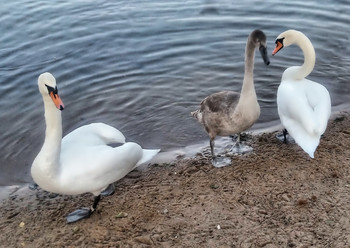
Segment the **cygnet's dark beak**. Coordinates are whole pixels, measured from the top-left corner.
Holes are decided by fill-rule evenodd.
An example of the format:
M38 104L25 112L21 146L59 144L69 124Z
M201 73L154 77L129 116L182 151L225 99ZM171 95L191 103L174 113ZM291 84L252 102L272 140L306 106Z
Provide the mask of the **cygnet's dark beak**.
M259 48L259 50L265 64L267 65L271 64L270 63L267 53L267 48L265 46L261 45Z

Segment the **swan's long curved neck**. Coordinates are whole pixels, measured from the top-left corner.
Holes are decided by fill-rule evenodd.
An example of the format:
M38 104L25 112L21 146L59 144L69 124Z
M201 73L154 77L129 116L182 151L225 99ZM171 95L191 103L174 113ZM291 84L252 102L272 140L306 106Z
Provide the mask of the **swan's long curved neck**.
M41 154L45 154L47 160L52 162L50 166L58 165L59 161L61 149L62 133L62 123L61 112L54 105L49 98L44 99L45 117L46 127L45 136L45 140L42 148L40 152ZM50 168L53 170L56 168Z
M245 56L245 66L243 83L241 92L241 96L248 95L254 95L256 96L254 84L253 74L254 68L254 60L255 48L255 44L248 39L248 41L246 45Z
M297 78L295 79L302 79L309 75L312 71L314 67L315 63L315 51L313 46L310 40L305 35L300 32L299 32L297 33L296 34L296 38L294 43L300 47L303 52L304 56L304 62L302 66L298 67L298 70L296 74L295 74Z

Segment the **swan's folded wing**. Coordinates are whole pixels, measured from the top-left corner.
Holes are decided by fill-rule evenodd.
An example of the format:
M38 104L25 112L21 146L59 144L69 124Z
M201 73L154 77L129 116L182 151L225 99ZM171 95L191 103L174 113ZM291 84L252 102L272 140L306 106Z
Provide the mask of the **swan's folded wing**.
M311 134L315 133L319 129L317 120L315 118L314 111L312 107L309 103L305 92L302 92L302 88L298 87L295 87L295 85L289 84L284 83L279 86L277 96L278 112L283 125L288 129L287 123L293 123L289 121L287 122L288 119L301 125L305 130L307 132Z
M318 145L320 140L320 137L325 131L331 111L331 103L329 94L326 88L324 86L309 80L305 79L301 82L284 82L279 87L277 95L278 111L281 121L284 126L295 140L297 144L313 158L314 156L314 152Z
M125 138L123 134L117 129L113 127L103 123L90 123L92 124L85 125L78 128L67 134L62 140L62 146L69 145L67 146L80 145L100 145L118 143L125 143Z
M309 82L304 86L308 101L310 105L313 109L314 118L317 120L318 126L318 132L321 136L325 131L328 123L328 120L331 114L331 100L330 95L327 89L322 85L318 83L308 80L305 81Z
M72 147L63 151L62 151L60 159L61 163L60 176L61 185L65 185L68 189L70 185L74 185L71 190L70 194L78 194L86 192L95 192L111 183L115 182L122 178L136 167L138 163L143 157L143 153L142 149L138 144L130 142L118 147L114 148L105 145L98 146Z

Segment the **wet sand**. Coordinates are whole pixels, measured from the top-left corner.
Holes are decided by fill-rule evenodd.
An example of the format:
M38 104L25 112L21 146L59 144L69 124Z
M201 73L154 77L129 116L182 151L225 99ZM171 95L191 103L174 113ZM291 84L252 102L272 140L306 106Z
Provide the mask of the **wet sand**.
M149 164L147 170L135 170L116 183L116 190L113 196L103 197L97 210L90 218L71 224L66 224L65 215L79 207L91 205L93 198L91 194L76 196L56 196L40 190L30 190L26 187L11 193L9 199L3 199L0 206L0 247L271 247L350 247L350 113L342 113L331 120L315 154L315 159L312 159L295 144L283 144L275 138L276 132L264 133L250 137L254 152L232 157L232 166L215 169L210 162L208 149L191 158L180 158L170 163Z

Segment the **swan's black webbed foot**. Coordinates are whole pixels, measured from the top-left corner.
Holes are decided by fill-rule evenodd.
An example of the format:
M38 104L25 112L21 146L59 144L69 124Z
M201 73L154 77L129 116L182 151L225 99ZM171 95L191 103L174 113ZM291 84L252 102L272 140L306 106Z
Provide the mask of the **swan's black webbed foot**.
M35 190L39 190L39 188L40 188L38 184L34 183L31 184L30 185L29 183L28 188L33 191ZM47 192L45 194L47 193L49 198L55 198L59 195L57 193Z
M31 190L37 190L39 187L39 185L35 183L31 183L33 184L29 184L28 188Z
M110 184L109 184L107 188L102 192L101 193L102 196L109 196L113 194L114 194L115 190L115 188L114 183Z
M281 141L285 144L289 143L293 143L295 142L293 138L291 137L286 129L283 129L282 133L278 133L276 136L277 139Z
M72 223L80 220L86 218L90 217L90 216L96 209L101 197L101 195L99 195L94 198L94 202L91 208L84 208L78 209L67 215L66 219L67 221L67 223Z
M90 216L94 211L92 209L88 208L82 208L74 211L66 216L67 223L72 223L80 220L86 218L90 217Z

